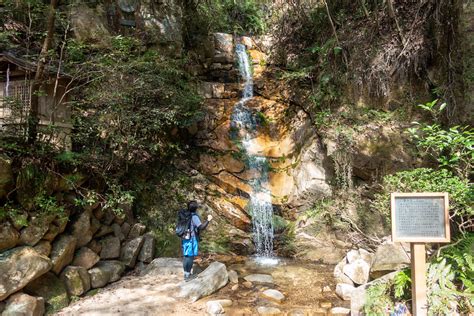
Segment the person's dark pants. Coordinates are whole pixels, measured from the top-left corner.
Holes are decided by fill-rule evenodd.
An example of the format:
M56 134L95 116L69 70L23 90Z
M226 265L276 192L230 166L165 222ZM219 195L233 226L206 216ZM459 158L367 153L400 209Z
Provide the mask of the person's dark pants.
M185 272L190 273L192 273L191 272L193 265L194 256L184 256L183 259L183 268Z

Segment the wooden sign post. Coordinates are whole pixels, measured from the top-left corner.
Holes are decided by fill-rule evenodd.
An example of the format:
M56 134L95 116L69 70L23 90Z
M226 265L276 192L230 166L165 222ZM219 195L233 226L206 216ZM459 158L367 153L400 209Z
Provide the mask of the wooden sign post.
M450 242L449 216L448 212L449 206L448 197L448 193L391 193L391 202L392 236L393 242L407 242L411 243L411 263L412 295L412 304L413 308L412 313L415 316L422 316L427 315L426 263L426 256L425 243L439 243Z

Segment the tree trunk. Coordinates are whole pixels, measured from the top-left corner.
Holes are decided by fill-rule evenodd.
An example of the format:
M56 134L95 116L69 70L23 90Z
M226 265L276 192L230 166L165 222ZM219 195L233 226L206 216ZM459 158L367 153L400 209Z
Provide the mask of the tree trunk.
M50 49L54 35L55 17L58 0L51 0L47 20L47 31L39 57L37 65L36 71L31 90L31 106L28 121L28 142L33 144L36 140L38 132L39 118L39 93L40 93L44 83L43 76L49 49Z

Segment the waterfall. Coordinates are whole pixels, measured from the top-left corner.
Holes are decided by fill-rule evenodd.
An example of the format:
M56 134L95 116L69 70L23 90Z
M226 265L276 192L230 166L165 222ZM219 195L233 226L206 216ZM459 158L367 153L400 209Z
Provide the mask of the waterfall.
M231 137L241 144L241 151L244 156L248 168L255 171L256 176L249 181L252 191L250 195L249 207L249 211L252 218L253 236L257 256L264 257L273 257L273 209L271 201L271 192L263 186L268 183L268 162L265 156L250 155L250 148L255 146L254 140L256 135L257 125L257 120L255 116L246 104L253 96L253 82L251 66L245 46L241 44L236 44L236 54L238 58L238 64L241 76L244 81L244 86L241 100L234 107L231 119Z

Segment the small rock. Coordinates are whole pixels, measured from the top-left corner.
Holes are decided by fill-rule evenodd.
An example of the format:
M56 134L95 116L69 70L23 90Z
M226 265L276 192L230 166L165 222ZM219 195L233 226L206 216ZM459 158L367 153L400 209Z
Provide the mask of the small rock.
M135 266L136 260L144 241L144 238L145 237L141 236L127 242L122 249L121 260L127 267L131 268Z
M86 247L81 247L77 252L73 260L72 265L74 266L78 266L82 267L86 269L89 269L95 265L100 259L100 258L95 252L90 249Z
M335 307L331 309L331 315L334 316L345 316L350 315L350 309L341 307Z
M9 296L9 295L18 291L24 287L31 281L47 272L52 266L50 259L41 255L31 247L26 246L24 247L19 247L8 250L0 254L0 302Z
M70 295L79 296L85 293L91 288L90 277L86 269L82 267L69 266L65 268L60 277L66 286L67 290Z
M279 303L281 303L285 298L285 297L280 291L273 289L269 289L264 291L263 291L262 295L266 298L273 300Z
M259 284L260 283L273 283L273 278L271 275L265 274L252 274L244 277L245 280L250 282Z
M368 263L362 259L357 259L351 263L344 266L343 269L344 274L350 278L355 284L364 284L368 282L369 278L370 267Z
M125 240L125 236L122 231L120 225L119 225L116 223L115 223L110 227L112 227L115 237L116 237L121 241Z
M336 285L336 294L344 300L351 300L351 295L352 291L356 288L354 286L347 284L341 283Z
M76 238L72 236L68 235L61 235L53 244L51 254L51 260L53 264L52 272L59 274L63 268L67 265L72 262L76 245Z
M20 236L18 232L9 222L5 222L5 223L0 224L0 251L3 251L14 247L18 244Z
M259 315L279 315L281 314L281 310L277 308L273 307L272 307L261 306L257 308L257 311Z
M218 302L216 301L209 301L206 303L207 309L207 313L210 315L224 315L225 313L223 306Z
M41 240L38 244L34 246L34 249L40 254L46 257L47 257L50 255L52 248L51 244L50 242L45 240Z
M110 236L101 240L101 244L102 248L101 250L100 257L102 259L112 259L119 258L120 254L120 241L117 237L111 236Z
M239 287L239 286L240 285L236 284L232 286L231 289L232 291L236 291Z
M373 260L374 258L374 254L367 251L367 250L360 248L359 251L360 257L370 265L368 266L372 265Z
M327 293L327 292L331 292L332 291L330 287L328 286L324 286L322 290L322 292Z
M127 238L130 239L134 239L140 236L145 232L146 228L146 226L140 223L135 223L137 224L134 224L129 233Z
M138 260L142 262L150 263L154 258L154 256L156 241L154 236L151 232L144 234L144 242L138 256Z
M69 298L65 287L63 283L54 273L49 272L36 279L29 283L24 289L25 292L31 295L42 297L45 299L48 313L53 313L56 311L69 305Z
M248 281L244 281L242 284L243 286L249 289L253 287L253 286L252 282Z
M27 294L21 293L17 293L10 296L8 300L4 310L1 315L4 316L19 316L23 315L28 316L42 316L45 311L45 305L43 297L34 297Z
M228 273L229 277L229 281L232 283L238 283L238 276L237 272L233 270L229 270Z
M332 303L330 302L321 302L320 305L321 309L322 308L328 309L332 307Z

